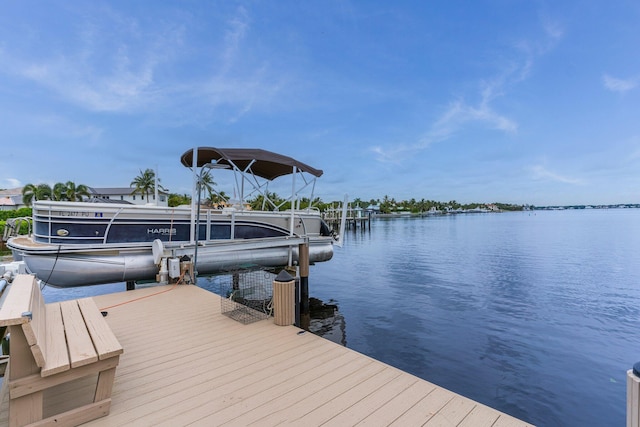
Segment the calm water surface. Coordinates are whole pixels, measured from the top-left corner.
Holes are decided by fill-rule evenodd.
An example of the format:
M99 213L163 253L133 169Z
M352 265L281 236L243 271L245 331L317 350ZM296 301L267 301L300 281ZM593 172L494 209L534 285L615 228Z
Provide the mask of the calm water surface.
M543 211L517 213L460 215L434 218L378 219L372 222L371 231L348 231L343 249L337 248L332 261L310 267L310 293L317 298L336 301L344 320L344 336L347 346L453 391L540 426L624 426L626 414L626 370L640 359L639 311L640 285L640 209ZM66 290L45 289L45 299L49 301L124 290L123 283Z
M540 426L623 426L626 418L626 370L640 359L639 311L640 283L640 209L548 211L448 216L440 218L375 220L370 232L350 231L343 249L337 249L332 262L311 267L310 292L322 299L335 298L345 319L347 346L463 395Z

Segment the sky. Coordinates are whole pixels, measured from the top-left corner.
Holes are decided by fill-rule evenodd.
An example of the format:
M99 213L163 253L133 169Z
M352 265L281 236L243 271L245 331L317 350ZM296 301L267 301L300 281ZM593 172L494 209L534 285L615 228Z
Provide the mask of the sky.
M192 147L259 148L287 155L324 171L314 191L325 202L345 198L419 200L550 205L640 203L640 3L636 0L548 0L288 1L42 1L26 0L0 2L0 188L71 181L93 187L126 187L146 168L157 170L163 186L173 193L191 193L192 173L180 164L180 155ZM215 171L214 180L223 188L229 171Z

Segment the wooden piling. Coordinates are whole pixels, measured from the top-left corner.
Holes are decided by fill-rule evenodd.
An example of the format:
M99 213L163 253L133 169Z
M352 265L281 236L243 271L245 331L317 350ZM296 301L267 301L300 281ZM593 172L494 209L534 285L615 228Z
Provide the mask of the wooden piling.
M301 318L300 313L301 315L300 304L300 278L296 276L295 281L295 326L301 328Z
M299 253L300 288L300 327L305 330L309 330L310 322L309 290L308 278L309 274L309 247L308 242L299 245L298 249Z

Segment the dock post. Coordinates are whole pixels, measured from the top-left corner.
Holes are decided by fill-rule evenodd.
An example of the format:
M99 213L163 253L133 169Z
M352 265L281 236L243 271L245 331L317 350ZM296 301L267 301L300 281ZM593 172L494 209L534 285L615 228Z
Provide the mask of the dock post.
M633 369L627 370L627 427L640 427L640 361L633 365Z
M310 321L309 288L308 282L309 270L309 245L307 241L306 243L300 244L298 248L299 254L300 285L300 327L305 330L309 331Z
M295 304L295 323L293 324L299 328L301 328L301 321L300 312L301 314L300 305L300 278L296 276L295 281L295 300L294 298Z
M126 281L126 291L135 290L135 281Z
M282 270L274 280L273 283L273 299L274 323L279 326L286 326L294 324L295 318L295 303L294 299L295 295L294 284L295 282L293 278L286 270Z

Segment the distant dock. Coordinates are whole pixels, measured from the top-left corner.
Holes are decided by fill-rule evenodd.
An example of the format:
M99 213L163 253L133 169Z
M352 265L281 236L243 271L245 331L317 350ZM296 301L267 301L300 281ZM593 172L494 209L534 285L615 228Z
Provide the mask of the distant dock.
M345 229L355 229L359 228L363 229L370 229L371 225L371 212L366 212L361 208L354 208L348 207L346 210ZM340 228L343 212L343 208L339 207L337 208L330 208L323 212L323 219L332 229L337 230Z
M115 376L110 414L90 422L86 426L143 425L165 426L186 425L257 425L264 426L284 424L312 426L321 425L349 426L353 425L502 426L525 426L529 424L449 391L371 358L292 326L276 326L272 317L245 325L221 313L221 297L193 285L168 285L93 297L99 309L108 313L105 319L124 348ZM83 383L71 383L50 399L51 406L62 405L87 394ZM5 401L0 412L0 425L8 425Z

